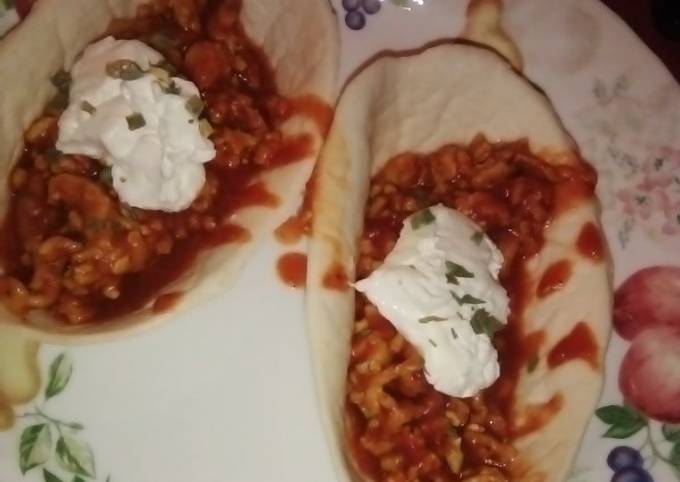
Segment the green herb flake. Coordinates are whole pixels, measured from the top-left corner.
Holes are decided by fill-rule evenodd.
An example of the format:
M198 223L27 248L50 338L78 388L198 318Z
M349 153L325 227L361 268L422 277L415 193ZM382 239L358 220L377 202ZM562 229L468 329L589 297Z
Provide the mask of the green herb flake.
M492 336L503 327L503 324L484 309L478 309L474 314L470 321L473 330L475 334L485 334L490 337L494 337Z
M654 165L655 169L658 171L662 168L665 161L663 158L657 158L656 160L655 158Z
M534 353L529 359L527 365L527 372L529 373L533 373L537 367L539 362L539 359L538 354Z
M163 32L155 32L149 37L148 42L151 46L158 50L162 51L170 49L174 46L174 42L168 35Z
M438 322L445 321L445 318L440 317L436 316L427 316L419 319L419 323L424 324L426 324L432 322Z
M459 305L471 304L473 305L482 304L486 302L469 294L466 294L462 297L460 297L453 292L451 292L452 297L457 301Z
M199 131L203 137L204 137L208 138L214 131L213 127L207 119L200 119L198 127L199 127Z
M434 347L436 348L438 346L435 341L429 338L428 339L429 343Z
M106 64L106 71L107 75L113 78L129 81L140 79L144 74L144 72L140 66L134 61L127 59L120 59Z
M181 91L181 90L174 80L170 80L168 81L159 81L161 88L166 94L175 95L180 95Z
M141 113L136 112L126 117L127 122L129 130L133 131L138 129L144 127L146 124L145 120Z
M68 92L71 84L72 79L70 73L63 70L60 70L54 74L51 78L51 83L61 92Z
M412 229L416 230L423 226L428 225L434 222L436 218L432 213L430 209L426 208L416 213L412 216L410 221Z
M81 110L82 110L88 113L88 114L93 115L96 113L96 109L92 104L85 100L83 100L80 105Z
M197 117L200 115L204 108L204 104L201 98L197 95L192 95L186 102L185 106L188 112L193 115Z
M113 181L111 167L109 166L105 166L99 171L98 176L99 181L104 184L110 187L111 186L113 185Z
M447 270L446 277L447 281L452 284L459 285L458 278L473 278L475 275L462 266L456 263L450 261L446 261L445 264Z
M451 326L450 331L454 340L457 339L458 339L458 335L454 328L452 327Z
M476 232L470 237L475 244L480 245L484 238L484 233L483 233L480 231Z
M151 66L164 71L170 76L174 76L177 72L177 70L175 66L167 60L165 59L161 59L160 61L154 64Z
M156 79L162 82L168 82L170 81L170 77L169 73L165 70L161 68L154 66L150 66L147 72L154 76Z

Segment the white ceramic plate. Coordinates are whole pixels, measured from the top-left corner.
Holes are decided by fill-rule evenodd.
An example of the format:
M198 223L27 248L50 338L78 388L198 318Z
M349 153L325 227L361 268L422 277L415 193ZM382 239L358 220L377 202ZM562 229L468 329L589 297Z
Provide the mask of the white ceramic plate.
M237 284L219 300L192 311L154 331L113 343L80 347L40 346L37 354L41 388L38 397L14 408L17 417L12 427L0 433L0 480L7 482L30 481L83 481L142 482L154 481L317 482L334 480L317 417L303 323L303 292L284 287L273 270L278 256L285 251L272 237L250 261ZM599 189L606 232L615 264L616 286L643 266L679 264L680 241L680 88L659 61L623 23L596 0L508 0L503 16L504 27L521 48L526 74L549 94L570 131L601 175ZM641 454L644 467L634 478L624 479L619 469L618 482L678 481L680 470L680 428L649 420L646 415L624 407L619 389L619 367L631 344L614 334L608 353L606 386L600 407L586 434L570 482L602 482L616 475L606 462L613 448L624 445ZM464 23L465 2L449 0L384 0L376 14L363 14L364 26L359 31L347 28L341 0L334 0L343 41L341 76L345 79L357 66L380 50L414 48L434 39L459 36ZM679 356L645 349L651 342L638 341L650 388L663 383L678 385ZM0 367L17 342L0 330ZM0 27L17 21L11 8L0 13ZM671 271L665 286L680 284ZM361 13L349 19L353 26L361 25ZM625 463L625 449L617 449L618 462ZM641 376L624 370L622 378Z

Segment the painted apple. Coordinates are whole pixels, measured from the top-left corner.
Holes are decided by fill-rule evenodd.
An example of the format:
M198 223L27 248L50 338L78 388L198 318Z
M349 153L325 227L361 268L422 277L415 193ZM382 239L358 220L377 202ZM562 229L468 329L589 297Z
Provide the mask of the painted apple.
M628 340L632 340L640 333L648 328L658 326L680 326L680 267L664 266L654 266L637 271L624 282L617 290L614 297L614 326L619 335Z
M619 371L619 386L627 402L641 412L657 420L669 423L680 423L680 326L660 326L647 329L636 337L625 356Z

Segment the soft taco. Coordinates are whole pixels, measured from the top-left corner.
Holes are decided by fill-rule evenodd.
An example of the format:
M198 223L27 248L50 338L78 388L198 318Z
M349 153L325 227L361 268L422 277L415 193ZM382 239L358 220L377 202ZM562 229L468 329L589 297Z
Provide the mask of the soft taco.
M0 210L3 214L0 289L0 320L59 341L91 341L100 336L151 325L226 288L257 241L279 224L297 205L329 125L335 96L338 50L336 20L328 2L315 0L42 0L35 5L30 15L0 43L0 85L4 93L0 113Z
M609 333L611 294L607 253L602 239L594 190L596 176L560 122L548 99L495 53L481 48L451 43L408 54L383 56L366 67L345 88L319 161L309 253L307 305L308 328L322 420L340 480L383 482L410 481L563 481L601 390L603 356Z

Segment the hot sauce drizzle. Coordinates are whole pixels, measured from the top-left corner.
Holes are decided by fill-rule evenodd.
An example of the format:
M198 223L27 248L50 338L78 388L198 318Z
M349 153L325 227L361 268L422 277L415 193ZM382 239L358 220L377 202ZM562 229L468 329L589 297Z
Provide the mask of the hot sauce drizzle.
M346 291L349 287L349 278L343 266L339 262L334 262L329 267L324 275L322 283L325 288L340 291Z
M573 330L555 345L548 354L548 366L552 369L570 361L580 359L586 362L594 369L598 369L598 348L597 343L591 329L584 321L577 323Z
M595 262L599 262L603 260L604 254L604 245L599 228L592 222L588 222L582 228L577 240L577 247L580 254L585 257Z
M296 252L290 252L280 256L277 262L276 268L279 276L284 283L291 287L296 288L305 287L307 268L307 257L305 254Z
M538 297L543 298L563 288L571 276L572 272L571 263L567 260L561 260L550 265L543 274L536 291Z

